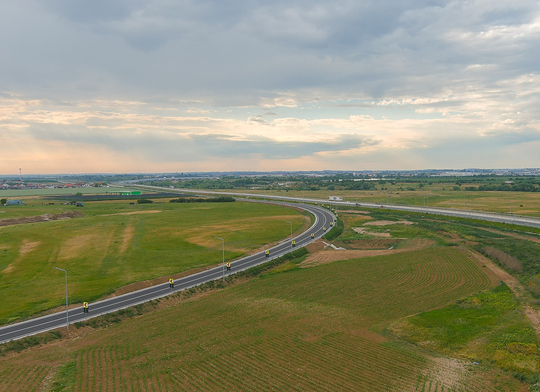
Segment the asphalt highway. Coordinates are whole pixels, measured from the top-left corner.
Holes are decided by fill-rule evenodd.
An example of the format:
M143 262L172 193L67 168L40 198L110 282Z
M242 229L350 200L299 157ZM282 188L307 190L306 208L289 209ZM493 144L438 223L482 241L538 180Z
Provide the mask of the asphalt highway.
M169 282L89 304L89 314L84 314L82 306L70 309L68 314L69 324L75 323L155 299L202 284L209 281L221 279L225 276L247 269L283 255L291 251L292 242L287 239L276 246L269 248L270 257L266 257L263 251L231 262L231 270L227 271L221 266L175 280L173 290L169 286ZM0 343L20 339L24 337L66 326L66 311L49 315L10 325L0 328ZM312 242L311 233L314 233L315 240L325 234L323 227L327 228L328 232L331 228L330 224L336 217L328 210L312 205L303 205L280 202L271 202L273 203L303 209L314 215L315 221L307 231L293 238L296 243L296 248L301 248Z
M246 193L200 190L176 188L175 192L200 194L205 195L234 196L248 198L267 199L283 201L306 203L313 203L331 205L341 208L351 207L355 206L369 208L386 208L392 210L406 211L455 217L468 218L511 224L540 228L540 218L512 214L494 213L470 210L460 210L456 209L403 205L388 203L374 203L343 201L330 201L326 199L317 199L270 195ZM167 190L172 192L173 190L169 188L153 186L139 185L135 185L135 187L160 191Z

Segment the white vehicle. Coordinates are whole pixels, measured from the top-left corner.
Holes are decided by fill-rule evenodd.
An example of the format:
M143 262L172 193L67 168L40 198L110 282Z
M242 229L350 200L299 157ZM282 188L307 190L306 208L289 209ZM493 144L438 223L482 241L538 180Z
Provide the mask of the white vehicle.
M339 196L329 196L329 201L343 201L343 198Z

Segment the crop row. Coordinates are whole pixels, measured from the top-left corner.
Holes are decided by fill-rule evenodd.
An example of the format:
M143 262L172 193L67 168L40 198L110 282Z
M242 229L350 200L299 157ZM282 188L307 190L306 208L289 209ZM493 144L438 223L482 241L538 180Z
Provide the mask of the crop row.
M80 351L77 357L77 378L74 391L173 391L262 390L377 391L396 387L412 390L416 380L414 376L423 363L422 358L378 344L369 340L342 333L336 333L323 337L318 343L292 339L288 336L279 336L263 344L240 347L234 350L193 362L172 360L167 369L155 371L152 366L146 368L144 355L137 361L129 363L129 349L118 346L96 346Z
M24 366L17 366L13 365L5 368L0 373L0 391L16 391L27 392L40 391L43 383L51 368L48 366L42 365Z

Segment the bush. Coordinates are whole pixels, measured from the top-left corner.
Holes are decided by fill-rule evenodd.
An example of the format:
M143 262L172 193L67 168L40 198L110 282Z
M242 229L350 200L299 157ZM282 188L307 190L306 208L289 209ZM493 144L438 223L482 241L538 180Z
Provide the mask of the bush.
M137 203L142 204L146 204L153 203L153 200L147 199L139 199L138 198Z
M484 247L484 253L489 256L498 260L502 264L508 268L513 271L520 272L523 270L523 266L516 258L500 250L489 246Z

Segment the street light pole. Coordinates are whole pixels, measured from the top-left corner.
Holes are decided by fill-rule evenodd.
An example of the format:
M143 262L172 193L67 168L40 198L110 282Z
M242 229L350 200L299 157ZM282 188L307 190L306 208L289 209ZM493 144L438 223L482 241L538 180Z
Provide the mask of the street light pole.
M67 280L67 271L63 269L56 267L54 268L61 271L63 271L65 274L65 284L66 302L66 325L68 332L69 330L69 322L68 303L68 299Z
M214 237L221 240L222 242L222 249L223 257L222 261L223 273L223 281L225 281L225 271L224 254L224 239L219 237Z
M290 224L291 229L291 233L290 238L291 242L290 245L291 253L292 255L292 223L288 221L285 221Z

